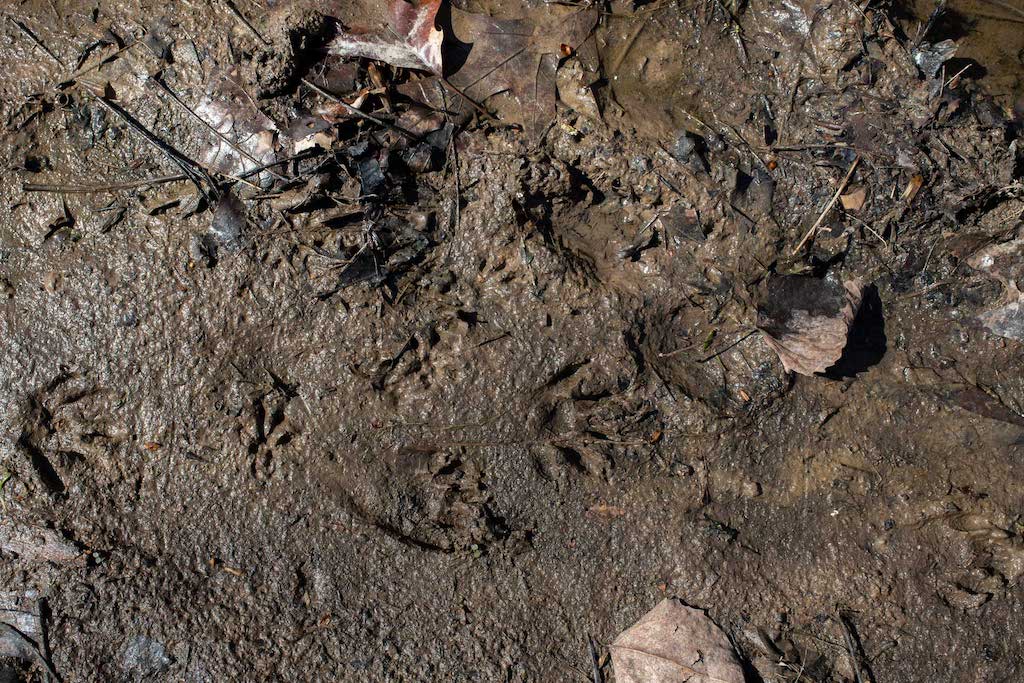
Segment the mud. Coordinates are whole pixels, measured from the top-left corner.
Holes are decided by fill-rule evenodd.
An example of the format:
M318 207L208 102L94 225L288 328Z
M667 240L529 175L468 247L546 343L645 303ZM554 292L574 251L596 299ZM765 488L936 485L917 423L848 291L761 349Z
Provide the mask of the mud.
M55 54L51 58L11 20L4 21L0 230L3 518L43 544L33 553L4 541L0 569L13 606L37 595L35 647L5 661L22 680L44 680L40 651L64 681L365 680L591 681L588 637L595 640L605 681L614 680L604 646L667 594L708 610L745 658L751 680L991 681L1020 679L1024 560L1024 353L1020 341L994 335L979 319L1008 297L1008 283L967 264L983 248L1020 237L1024 200L1018 119L1021 69L1005 26L966 16L985 3L952 4L954 25L918 41L963 40L960 53L985 67L927 80L914 65L914 8L842 3L609 3L592 37L599 118L563 92L556 117L538 142L502 122L476 117L457 129L439 164L426 163L391 188L371 238L325 195L361 202L372 170L360 165L347 181L325 177L315 158L278 169L314 178L291 194L276 193L269 173L255 175L241 208L206 202L187 181L100 191L71 191L177 173L181 171L82 88L57 89L82 53L106 30L152 37L102 69L119 104L188 159L200 159L217 140L141 77L159 70L185 102L199 103L217 72L280 128L324 102L295 84L313 65L325 25L310 9L238 3L269 47L221 4L87 3L23 3L7 10ZM869 285L845 358L825 376L789 376L754 325L769 273L859 278ZM807 249L792 253L858 157L850 188L867 191L862 209L831 212ZM465 2L458 9L507 17L544 10L543 4ZM337 150L375 143L372 125L332 129ZM341 261L361 259L366 239L386 239L380 262L362 259L359 276ZM55 185L64 191L26 192L25 183ZM329 17L354 10L313 7Z

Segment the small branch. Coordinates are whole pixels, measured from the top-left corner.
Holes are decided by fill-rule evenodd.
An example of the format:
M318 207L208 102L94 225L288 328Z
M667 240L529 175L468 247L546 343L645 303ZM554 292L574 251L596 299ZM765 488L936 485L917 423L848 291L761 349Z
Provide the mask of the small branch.
M845 189L858 165L860 161L859 155L854 160L842 182L840 184L829 202L828 202L815 222L793 250L791 254L796 255L815 232L838 200L841 194Z
M301 82L308 87L329 100L343 107L346 111L355 116L365 119L378 125L395 131L415 141L419 141L420 137L409 131L394 124L366 113L349 104L333 94L316 85L306 78L302 78Z
M119 105L104 97L96 97L97 101L120 118L148 142L171 160L197 187L201 193L207 194L202 185L203 180L208 184L213 194L217 194L216 185L204 168L156 136Z
M247 19L236 6L232 0L226 0L226 6L237 19L247 28L266 46L271 45L271 41L265 38Z
M40 48L62 68L66 69L66 66L62 60L55 54L23 23L19 20L11 17L12 20L17 27L36 45Z
M47 657L42 653L38 644L17 628L6 622L0 622L0 628L3 628L23 641L28 648L37 660L44 668L49 676L54 680L59 682L61 680L54 667Z
M131 189L153 185L189 180L189 176L182 174L170 175L150 178L134 181L101 185L68 185L25 183L22 188L24 192L44 192L74 194L84 194Z

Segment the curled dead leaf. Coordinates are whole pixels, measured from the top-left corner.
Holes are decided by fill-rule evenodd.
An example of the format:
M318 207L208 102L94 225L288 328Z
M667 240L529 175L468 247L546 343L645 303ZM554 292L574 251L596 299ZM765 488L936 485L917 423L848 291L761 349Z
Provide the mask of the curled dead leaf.
M329 52L344 57L356 57L385 62L394 66L422 70L440 74L443 68L442 51L443 33L435 27L436 16L442 0L390 0L388 30L363 34L355 32L340 33L330 44Z
M924 184L924 180L923 176L919 174L913 175L901 195L901 200L907 202L908 204L913 201L917 194Z
M667 598L620 635L610 646L616 681L622 683L742 683L744 679L743 671L727 636L703 611L689 607L676 598Z
M836 281L805 276L775 276L768 281L767 296L758 309L758 326L768 344L778 355L786 371L807 375L825 371L839 360L846 345L849 331L861 303L864 285L858 280L847 281L841 285Z

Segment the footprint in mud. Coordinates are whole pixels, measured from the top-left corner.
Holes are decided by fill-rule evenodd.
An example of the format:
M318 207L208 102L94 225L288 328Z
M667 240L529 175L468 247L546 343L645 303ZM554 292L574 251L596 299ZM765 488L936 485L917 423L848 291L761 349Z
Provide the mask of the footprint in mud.
M767 407L790 388L791 382L776 354L764 342L756 330L729 322L710 322L702 309L690 307L676 307L666 311L654 312L648 319L648 333L644 344L645 354L658 375L689 398L697 400L719 415L736 415Z
M28 455L38 482L52 494L62 494L66 488L66 480L78 465L90 458L106 455L118 444L127 438L125 427L113 417L110 392L89 382L87 377L74 373L62 373L27 398L22 412L20 432L17 438L17 447Z
M482 480L482 473L477 465L460 454L444 450L406 450L393 457L391 466L368 500L356 506L362 516L375 526L401 542L423 549L444 552L467 551L479 553L488 545L508 537L509 531L503 519L489 507L489 495Z
M940 596L950 605L965 610L976 609L1015 584L1024 573L1024 541L1019 534L1000 528L984 515L968 513L959 513L948 520L948 525L951 530L965 534L971 550L969 561L962 574L938 589Z

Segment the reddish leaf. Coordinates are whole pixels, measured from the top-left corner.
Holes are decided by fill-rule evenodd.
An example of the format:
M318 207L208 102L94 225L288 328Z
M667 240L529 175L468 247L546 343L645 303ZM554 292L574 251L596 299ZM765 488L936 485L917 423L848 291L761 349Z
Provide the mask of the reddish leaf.
M340 34L330 43L330 52L345 57L358 57L381 61L395 66L417 69L439 74L442 70L442 59L441 48L443 33L435 27L436 16L442 0L391 0L389 5L390 13L388 30L376 33L363 34L350 32Z

